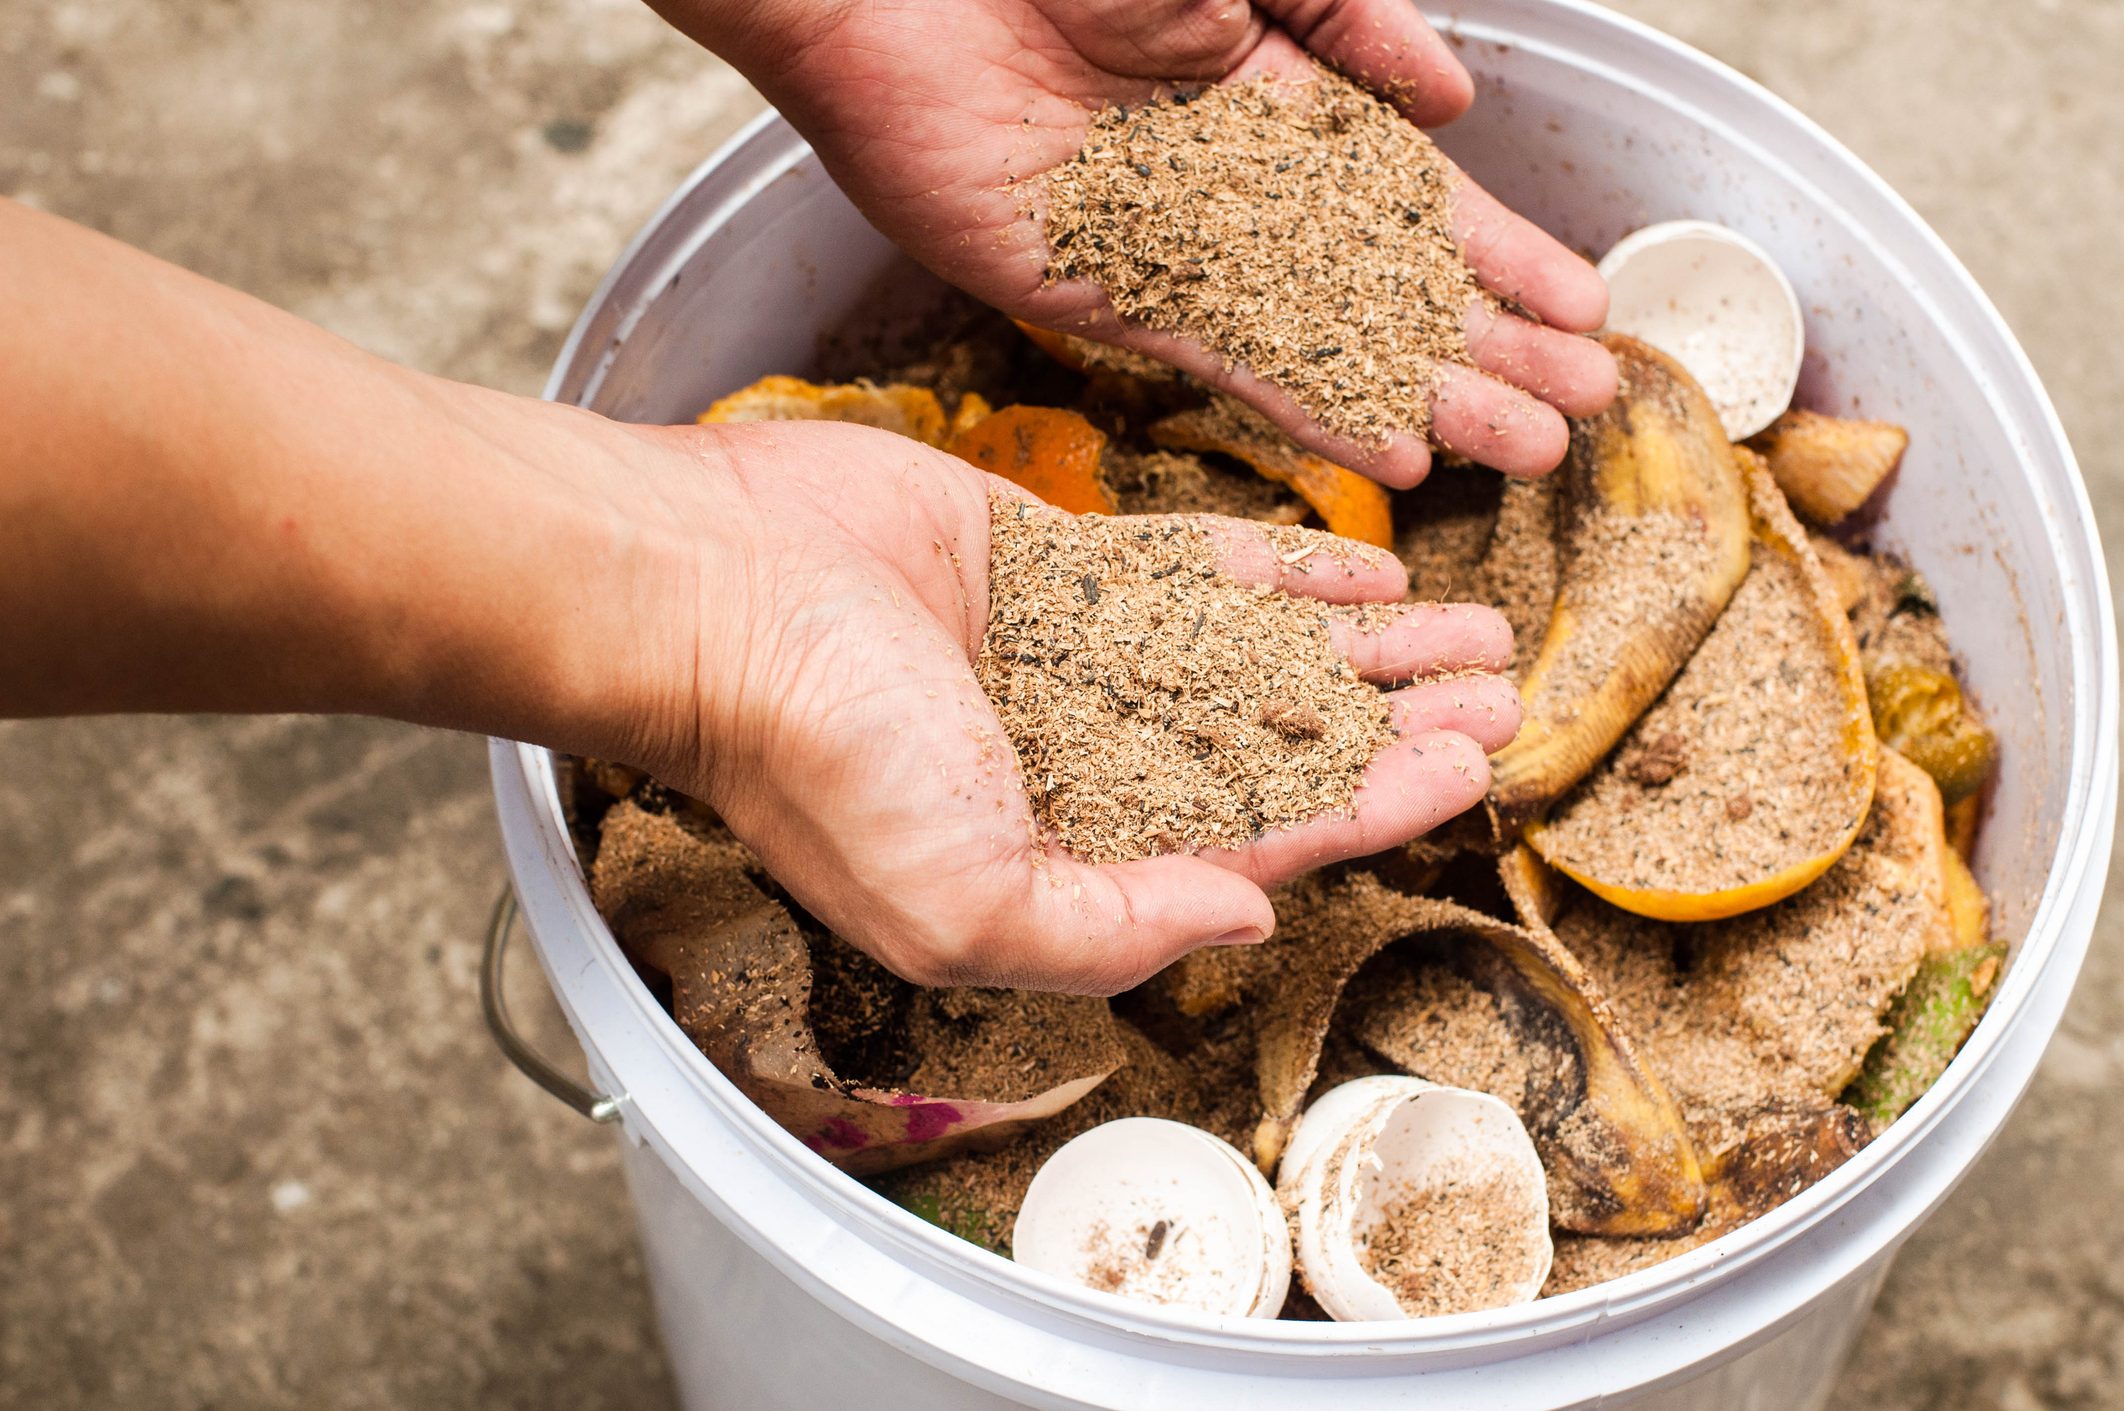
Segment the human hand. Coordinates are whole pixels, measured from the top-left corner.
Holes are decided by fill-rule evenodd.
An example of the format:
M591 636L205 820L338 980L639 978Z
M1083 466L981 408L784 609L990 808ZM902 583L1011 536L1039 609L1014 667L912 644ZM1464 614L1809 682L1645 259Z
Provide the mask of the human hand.
M1262 888L1324 863L1397 845L1471 806L1488 789L1486 754L1511 738L1520 717L1516 693L1495 674L1407 686L1390 697L1401 741L1375 757L1349 816L1318 819L1223 853L1089 867L1035 836L1029 805L999 723L971 671L988 619L988 494L1003 483L922 445L870 429L823 423L762 423L700 429L628 430L650 446L640 478L678 526L699 515L703 533L660 538L703 545L700 558L666 565L673 596L641 616L668 628L633 659L648 681L625 708L637 731L618 755L710 803L792 894L825 924L912 981L1116 992L1201 945L1263 939L1275 922ZM1377 681L1419 678L1445 670L1500 671L1510 652L1510 629L1488 608L1417 606L1390 628L1340 639L1353 664ZM1383 554L1350 574L1301 575L1284 567L1252 525L1205 519L1219 533L1225 572L1335 601L1399 600L1404 571Z
M1323 432L1290 397L1191 341L1122 323L1095 285L1045 283L1049 254L1040 226L1023 218L1021 182L1067 160L1081 147L1092 112L1107 104L1139 102L1160 91L1160 82L1305 76L1311 54L1386 95L1415 123L1437 124L1459 115L1473 98L1470 76L1407 0L978 0L879 0L821 5L785 0L651 0L674 23L735 62L808 138L837 182L879 228L937 273L1012 316L1156 356L1250 402L1308 447L1394 486L1414 485L1428 470L1430 450L1421 436L1403 435L1372 448ZM1568 439L1563 415L1592 415L1613 397L1616 368L1604 349L1572 334L1597 328L1606 315L1606 286L1586 262L1462 178L1455 210L1455 236L1482 284L1543 322L1473 307L1465 324L1475 369L1443 367L1433 401L1432 432L1445 447L1513 474L1542 474L1559 463Z

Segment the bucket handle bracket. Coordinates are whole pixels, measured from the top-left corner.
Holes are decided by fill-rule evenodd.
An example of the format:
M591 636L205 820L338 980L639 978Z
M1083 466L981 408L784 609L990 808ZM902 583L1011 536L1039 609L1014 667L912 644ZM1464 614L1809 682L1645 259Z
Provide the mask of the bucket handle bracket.
M499 1048L515 1067L538 1086L589 1120L604 1125L622 1117L625 1096L600 1096L568 1075L531 1047L517 1031L507 1011L502 992L503 966L508 942L518 915L518 905L512 888L504 887L492 910L486 936L480 975L480 995L484 1021Z

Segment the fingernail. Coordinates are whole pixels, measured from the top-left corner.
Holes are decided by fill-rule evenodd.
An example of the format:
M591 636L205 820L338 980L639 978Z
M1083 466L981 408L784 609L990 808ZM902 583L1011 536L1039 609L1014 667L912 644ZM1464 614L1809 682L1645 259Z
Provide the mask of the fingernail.
M1266 939L1266 933L1255 927L1244 927L1224 933L1206 943L1210 946L1258 945Z

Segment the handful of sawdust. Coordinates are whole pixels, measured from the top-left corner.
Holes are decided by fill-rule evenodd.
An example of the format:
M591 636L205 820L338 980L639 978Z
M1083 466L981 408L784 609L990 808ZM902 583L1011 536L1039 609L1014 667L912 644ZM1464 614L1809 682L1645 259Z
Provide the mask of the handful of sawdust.
M1384 693L1361 679L1331 641L1327 605L1223 577L1210 538L1182 517L1069 517L1033 504L997 497L991 501L990 615L975 671L1016 752L1037 821L1079 858L1102 864L1173 852L1238 846L1265 830L1348 809L1369 759L1395 738ZM1281 535L1317 539L1323 571L1342 540L1284 529Z
M1398 433L1424 434L1438 364L1470 362L1463 321L1484 295L1453 240L1451 167L1423 133L1371 94L1322 68L1313 83L1258 79L1095 115L1080 153L1043 178L1051 281L1090 279L1103 287L1122 318L1190 337L1292 395L1325 428L1371 445Z

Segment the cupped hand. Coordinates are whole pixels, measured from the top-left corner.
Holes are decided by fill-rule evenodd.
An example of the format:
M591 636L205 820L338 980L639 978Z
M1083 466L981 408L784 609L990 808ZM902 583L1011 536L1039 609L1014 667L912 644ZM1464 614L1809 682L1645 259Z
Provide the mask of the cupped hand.
M934 271L1011 316L1154 355L1249 401L1309 448L1395 486L1413 485L1428 471L1430 451L1422 436L1402 435L1372 447L1332 435L1313 423L1292 398L1192 341L1121 322L1102 291L1082 282L1046 284L1049 253L1039 222L1026 220L1024 183L1077 152L1096 109L1144 100L1171 83L1305 75L1312 55L1389 97L1414 122L1433 125L1457 117L1473 99L1471 77L1409 0L879 0L652 0L673 22L733 61L808 138L837 182L877 226ZM1455 236L1482 285L1533 318L1471 307L1465 327L1475 368L1441 368L1433 401L1432 433L1446 448L1513 474L1542 474L1559 462L1568 441L1563 416L1597 413L1615 393L1615 365L1602 348L1573 335L1598 328L1606 314L1605 284L1585 261L1461 177L1455 208Z
M1519 702L1499 672L1510 654L1510 629L1488 608L1417 606L1382 630L1335 629L1354 666L1381 684L1413 680L1390 697L1399 740L1374 758L1349 814L1314 820L1228 852L1089 867L1039 835L1011 752L971 668L988 620L988 497L1006 484L915 442L866 428L822 423L779 423L692 429L629 429L653 448L644 487L678 530L661 541L700 545L695 559L657 576L677 589L645 617L661 626L635 653L654 681L647 710L632 702L624 757L711 804L808 911L900 974L921 983L1006 985L1114 993L1202 945L1262 940L1275 922L1262 888L1324 863L1401 844L1475 803L1488 788L1487 755L1517 730ZM1252 524L1206 518L1226 573L1338 602L1400 599L1406 575L1384 554L1345 571L1306 575L1284 565Z

